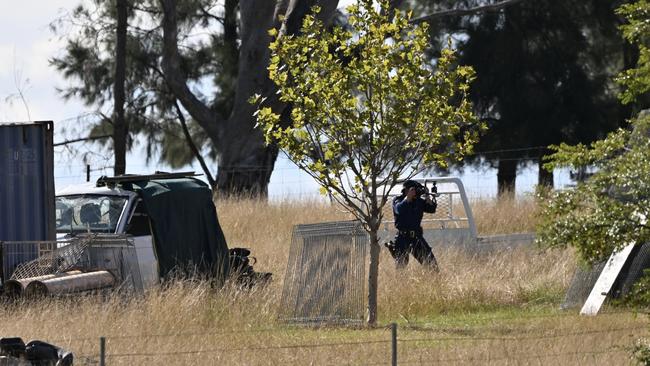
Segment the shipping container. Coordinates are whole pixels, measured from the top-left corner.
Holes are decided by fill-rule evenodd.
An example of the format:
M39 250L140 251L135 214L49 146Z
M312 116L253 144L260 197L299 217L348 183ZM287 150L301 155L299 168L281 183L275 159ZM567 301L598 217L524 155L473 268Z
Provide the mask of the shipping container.
M0 122L0 242L15 241L39 241L56 239L55 224L55 198L53 164L53 121L38 121L36 122L13 123ZM23 250L19 253L3 253L2 272L4 278L17 264L35 259L38 254L38 245L34 244L33 249Z

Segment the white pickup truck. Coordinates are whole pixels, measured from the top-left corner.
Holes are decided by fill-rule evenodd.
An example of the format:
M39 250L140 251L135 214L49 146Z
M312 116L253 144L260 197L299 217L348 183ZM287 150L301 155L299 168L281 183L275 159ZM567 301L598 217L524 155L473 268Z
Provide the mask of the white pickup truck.
M485 253L500 249L532 245L534 241L534 233L507 234L488 236L479 236L469 200L462 182L458 177L430 177L413 179L426 187L431 191L436 191L437 210L435 214L425 214L422 223L424 237L433 249L453 247L460 248L473 253ZM396 231L394 225L391 200L385 207L380 237L382 241L387 241L393 238ZM391 191L391 197L399 196L401 185Z
M229 250L218 220L211 189L207 184L195 178L193 173L158 173L145 176L102 177L97 182L68 187L57 192L55 200L56 242L1 242L3 270L3 285L12 281L12 294L21 295L31 282L37 282L44 293L52 293L60 288L67 292L87 279L89 271L106 271L115 278L106 282L106 273L96 274L101 283L122 286L127 283L136 290L146 290L156 285L163 279L189 275L224 280L226 276L236 273L245 285L259 279L270 280L270 274L254 272L248 261L249 250L238 248ZM69 279L69 284L59 285Z
M135 192L116 187L98 186L92 182L68 187L57 192L55 201L56 211L56 223L57 239L62 239L84 233L121 234L130 236L135 247L143 286L146 290L159 282L158 265L153 246L152 234L149 226L148 217L144 209L142 200Z

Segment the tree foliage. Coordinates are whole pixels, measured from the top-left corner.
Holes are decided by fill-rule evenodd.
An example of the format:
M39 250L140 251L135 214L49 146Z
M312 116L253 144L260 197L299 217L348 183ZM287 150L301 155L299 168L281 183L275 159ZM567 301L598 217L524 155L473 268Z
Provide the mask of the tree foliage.
M167 0L129 0L126 50L125 101L125 116L130 132L129 147L137 134L146 137L147 157L158 155L173 167L180 167L199 157L197 151L207 153L217 162L217 174L213 186L222 193L265 195L278 151L277 147L265 145L261 131L254 129L253 107L247 100L255 93L271 96L274 111L281 113L287 105L272 100L276 90L267 76L270 37L266 31L270 29L282 30L287 34L295 33L310 6L316 4L322 6L321 20L330 23L339 0L195 0L189 1ZM62 92L65 98L79 98L96 110L97 118L90 122L91 136L111 134L115 125L110 113L113 93L116 42L115 35L116 18L115 1L94 0L76 8L69 17L53 25L69 40L65 52L52 60L52 65L72 82Z
M605 259L614 251L632 243L644 243L650 241L650 226L646 220L650 215L650 115L645 110L632 120L629 128L616 130L603 140L597 141L588 146L581 144L573 146L562 144L553 147L555 152L549 159L548 167L553 168L561 166L583 167L590 166L597 170L588 181L579 185L573 190L556 192L544 206L539 231L539 241L544 244L557 247L570 246L576 247L585 260L594 261ZM649 39L647 23L650 19L650 5L644 0L620 8L619 12L627 18L628 24L623 27L626 38L639 46L643 53ZM640 57L636 68L623 73L619 79L625 89L621 96L624 103L629 103L648 90L650 80L637 76L650 68L649 58Z
M426 25L416 26L409 24L409 16L397 11L391 19L387 1L380 1L381 9L375 9L372 0L360 0L359 4L349 7L349 29L336 28L331 32L325 32L322 23L313 16L306 16L299 36L277 35L271 46L272 54L269 69L269 77L279 88L280 100L292 106L289 126L281 123L283 117L265 105L266 101L259 96L256 100L261 105L257 113L257 121L269 144L277 144L299 168L306 172L365 225L371 236L369 322L376 320L376 295L372 298L373 285L375 290L379 248L377 233L382 217L382 208L387 202L390 190L402 179L408 179L428 168L448 166L450 161L457 161L470 152L481 126L472 114L468 95L470 82L475 78L472 68L456 65L455 53L447 47L433 66L425 54L429 39Z
M556 147L549 168L564 166L580 167L590 166L598 170L587 182L578 185L575 189L556 192L543 209L539 241L549 246L575 246L584 258L590 261L606 259L613 251L631 243L642 243L650 240L650 226L645 222L650 212L650 116L644 114L633 121L633 130L621 129L609 135L606 139L595 142L588 147L584 145L571 146L563 144Z
M623 67L624 42L617 33L618 18L614 12L616 1L586 0L541 1L519 1L498 11L437 19L431 28L434 42L445 42L446 34L451 34L456 41L460 62L474 67L478 77L470 93L477 115L488 123L489 130L476 147L477 151L486 152L466 161L482 164L486 163L500 170L499 188L514 188L517 166L540 161L540 157L547 153L546 145L563 143L591 143L617 128L628 115L617 103L613 78ZM494 0L429 1L411 0L417 12L426 12L443 7L469 8L501 3ZM540 175L540 184L552 182L552 176Z
M386 194L402 179L408 179L430 166L446 167L450 160L460 160L471 148L476 139L476 123L466 96L474 74L471 68L455 66L454 51L446 49L433 70L424 54L427 45L426 26L413 27L408 24L408 17L399 14L391 21L372 8L372 1L361 1L360 6L349 7L351 32L337 27L332 33L323 32L323 25L311 15L306 18L300 36L278 37L271 46L273 53L269 69L270 77L279 87L282 101L292 104L291 125L284 128L280 123L281 117L263 104L257 114L259 126L263 129L268 143L277 143L299 167L316 179L322 187L354 209L352 213L369 225L372 208L370 201L379 193L385 204Z
M129 2L126 46L125 99L125 119L129 124L128 149L132 148L137 136L142 137L146 144L145 150L147 159L159 154L161 160L177 168L191 162L194 157L188 149L174 110L173 98L165 84L164 78L159 67L162 34L156 20L159 13L155 2L142 0ZM70 14L52 23L53 30L68 40L64 51L50 60L50 64L68 80L69 84L59 90L64 99L78 98L92 109L92 118L81 119L88 137L114 133L115 118L112 114L116 63L116 35L117 17L115 1L94 1L77 6ZM204 64L213 56L218 64L220 59L209 52L207 44L193 44L194 53L187 59L186 68L194 70L193 76L197 81L209 74L212 69ZM208 140L196 124L190 121L192 136L200 145ZM198 17L196 9L192 16L186 15L187 28L193 28L192 24L204 24L207 16ZM210 3L194 3L195 7L210 9ZM113 150L112 140L103 140L103 145ZM219 85L224 91L232 90L226 85Z
M638 1L633 3L624 5L619 8L617 13L625 17L629 22L621 26L624 38L629 42L638 46L639 55L639 59L635 67L625 71L619 75L617 81L625 88L621 95L621 99L623 103L632 103L650 90L650 5L647 1Z

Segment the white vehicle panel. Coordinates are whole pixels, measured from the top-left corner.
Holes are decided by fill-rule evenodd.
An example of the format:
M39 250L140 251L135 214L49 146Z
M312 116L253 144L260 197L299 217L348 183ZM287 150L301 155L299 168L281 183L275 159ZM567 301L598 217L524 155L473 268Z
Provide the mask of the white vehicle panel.
M139 265L140 273L142 280L143 288L146 290L158 285L159 281L159 277L158 264L153 247L152 238L151 236L140 236L138 237L133 237L133 241L136 249L136 253Z

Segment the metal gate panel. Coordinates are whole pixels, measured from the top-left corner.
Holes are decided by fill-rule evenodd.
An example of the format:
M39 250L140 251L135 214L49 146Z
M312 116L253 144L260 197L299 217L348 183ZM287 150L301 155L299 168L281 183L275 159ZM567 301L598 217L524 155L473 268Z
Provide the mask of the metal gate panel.
M366 281L365 268L367 249L369 245L369 237L358 221L347 221L302 225L298 225L294 228L281 302L280 320L297 323L363 323L365 312L365 285Z

